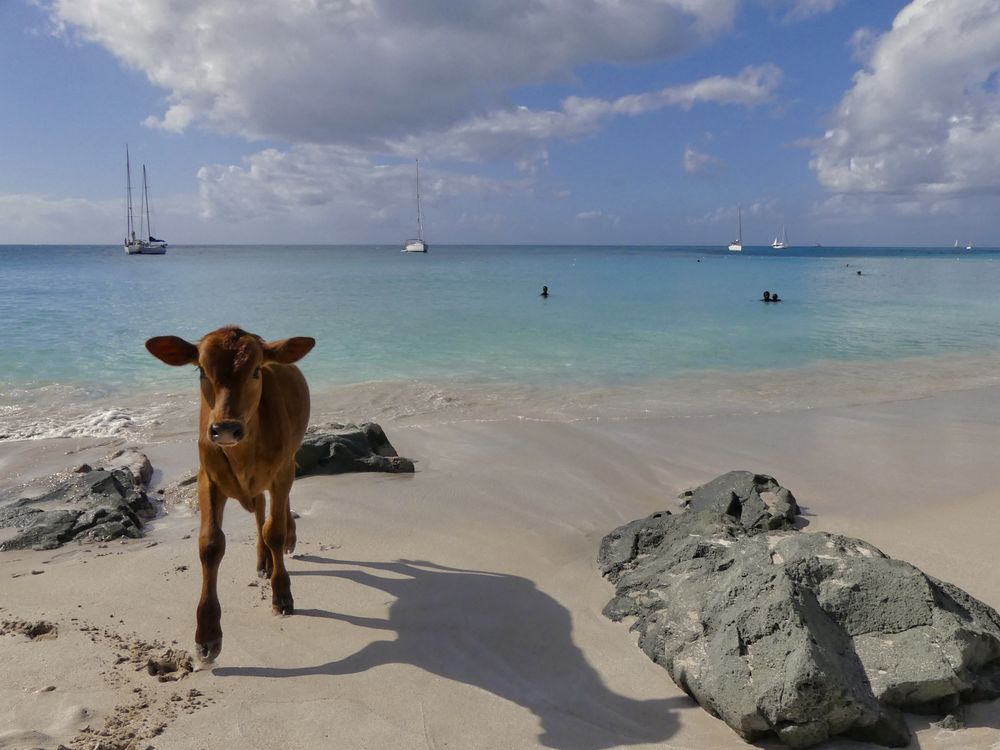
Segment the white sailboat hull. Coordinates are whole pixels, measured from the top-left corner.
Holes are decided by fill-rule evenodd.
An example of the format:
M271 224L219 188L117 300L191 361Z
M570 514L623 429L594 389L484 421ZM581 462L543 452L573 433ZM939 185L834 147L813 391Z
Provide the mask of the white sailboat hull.
M140 254L153 255L162 255L166 254L167 243L163 242L150 243L140 240L124 243L125 254L132 255Z
M401 252L408 253L426 253L428 250L428 245L423 239L423 233L420 196L420 184L419 161L415 159L416 187L416 207L417 229L417 237L406 240Z
M737 239L728 245L728 250L731 252L742 252L743 248L742 243L742 215L741 206L738 209L738 232Z
M153 236L151 230L147 182L145 164L143 168L142 196L140 204L140 230L138 234L135 230L135 221L133 213L130 161L126 144L126 193L127 205L126 228L126 238L123 243L124 252L128 255L165 255L168 243ZM145 212L145 222L142 221L142 212ZM149 227L148 231L143 231L143 227Z

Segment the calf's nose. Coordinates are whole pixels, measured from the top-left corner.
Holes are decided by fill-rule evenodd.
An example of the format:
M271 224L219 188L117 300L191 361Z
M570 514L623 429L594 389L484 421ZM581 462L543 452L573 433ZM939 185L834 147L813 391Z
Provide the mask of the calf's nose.
M233 445L239 442L244 436L244 429L242 423L238 421L222 421L211 424L209 432L212 443L223 445Z

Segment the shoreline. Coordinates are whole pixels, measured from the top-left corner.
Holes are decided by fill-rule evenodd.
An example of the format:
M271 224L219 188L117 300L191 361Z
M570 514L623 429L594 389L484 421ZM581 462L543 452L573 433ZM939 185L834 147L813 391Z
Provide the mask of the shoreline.
M312 384L312 423L375 421L387 425L427 425L469 421L531 420L565 422L592 419L694 418L793 411L924 398L935 394L1000 386L1000 355L919 357L882 362L822 362L803 367L737 372L713 370L635 384L517 384L501 382L431 381L374 381L345 384ZM0 446L7 442L71 438L119 438L142 442L156 442L192 430L197 419L198 393L193 382L184 391L155 387L118 394L92 395L94 390L79 386L53 384L34 388L15 388L0 397Z

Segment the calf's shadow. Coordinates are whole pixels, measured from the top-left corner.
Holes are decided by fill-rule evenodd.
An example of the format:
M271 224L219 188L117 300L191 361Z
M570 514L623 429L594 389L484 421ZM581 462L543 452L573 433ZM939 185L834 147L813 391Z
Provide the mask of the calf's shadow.
M291 668L249 667L222 667L213 669L214 675L271 678L359 673L389 663L413 665L443 677L472 685L531 710L541 722L540 744L561 750L600 750L608 747L661 742L676 733L677 717L672 709L694 705L686 696L638 701L610 691L571 639L571 618L567 610L528 579L505 574L452 568L425 561L363 562L306 555L297 560L322 567L291 572L292 576L326 576L348 580L383 591L394 597L387 619L369 618L318 609L297 610L297 616L320 617L395 634L395 640L377 640L346 658L309 667ZM621 649L634 648L623 635Z

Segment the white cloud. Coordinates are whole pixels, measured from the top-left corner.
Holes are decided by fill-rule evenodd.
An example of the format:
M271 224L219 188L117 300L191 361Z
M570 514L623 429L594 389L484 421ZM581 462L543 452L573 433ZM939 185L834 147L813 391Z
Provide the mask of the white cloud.
M721 206L701 216L688 218L688 223L693 225L706 224L731 223L735 225L737 218L737 207Z
M919 198L925 206L953 195L1000 192L1000 0L914 0L897 15L891 28L874 43L867 66L855 75L854 83L831 116L831 125L823 138L815 143L811 164L822 186L835 193L883 193L900 195L903 202Z
M555 138L572 140L594 134L608 118L638 116L669 107L688 109L697 104L709 103L750 107L770 101L782 78L782 71L773 64L746 67L735 76L713 76L688 84L667 87L656 91L623 96L615 99L568 97L559 111L537 111L522 107L497 111L465 120L440 133L413 136L385 145L387 150L400 154L424 153L438 157L473 161L502 157L521 159L524 165L547 159L547 153L539 144Z
M124 237L124 207L120 201L96 201L74 198L57 198L36 194L0 194L0 226L4 226L5 242L33 244L48 242L54 237L61 237L70 242L98 242L105 244L109 237ZM81 225L90 228L95 234L83 237L79 236L78 229Z
M744 218L751 217L772 220L781 217L781 208L778 200L774 198L760 198L742 206L742 214ZM739 206L721 206L701 216L689 218L688 223L693 224L717 224L722 223L735 226L737 222Z
M789 22L795 22L805 20L834 10L843 4L844 0L792 0L791 6L787 11L785 15L785 20Z
M856 61L866 66L869 64L879 36L874 29L867 27L861 27L853 33L848 42L848 46L852 52L852 58Z
M339 225L363 223L386 226L398 226L401 217L410 215L413 209L415 177L413 163L380 165L359 151L342 147L306 145L287 150L267 149L245 158L242 165L214 165L202 168L198 174L204 217L234 222L290 217L307 222L333 222ZM461 197L473 196L485 199L514 196L531 197L532 185L526 179L505 181L431 169L421 164L421 196L426 208Z
M579 212L575 217L577 221L588 223L597 224L605 227L614 228L618 227L622 221L619 215L596 210Z
M779 201L774 198L765 198L756 200L750 204L747 212L751 217L772 218L780 216L780 208Z
M813 206L812 213L818 220L836 225L853 225L863 226L884 220L888 216L909 221L928 219L949 219L953 225L959 224L958 218L980 213L978 207L965 200L942 199L929 202L918 196L905 196L885 194L851 194L841 193L829 197Z
M774 19L776 19L781 23L788 24L802 22L836 10L846 4L848 0L755 0L768 9ZM868 2L872 0L861 0Z
M513 88L555 80L568 80L578 66L591 63L638 63L684 52L729 30L740 0L577 0L569 3L552 0L462 0L458 2L414 2L407 0L134 0L42 0L61 29L104 47L129 67L145 72L150 81L168 92L168 109L146 123L177 132L199 122L219 131L300 143L355 145L394 140L410 134L440 132L498 107Z
M0 224L4 229L5 241L9 243L37 244L56 241L63 242L90 243L105 245L125 237L125 200L95 200L79 198L60 198L39 194L9 193L0 195ZM173 240L169 227L174 227L178 221L185 222L196 209L194 198L186 196L165 196L151 203L153 220L157 236L166 235L167 240Z
M748 67L733 77L716 76L687 84L612 100L569 98L560 111L537 112L521 107L467 120L441 133L413 136L379 145L380 152L400 156L419 154L435 158L474 161L509 157L524 174L524 180L504 181L440 172L436 182L423 180L422 190L429 203L447 196L529 195L535 168L547 162L546 142L556 138L575 139L594 133L607 118L638 115L668 106L686 107L709 102L750 106L768 101L781 79L780 69L766 65ZM268 149L249 156L243 166L214 165L198 172L205 215L232 221L278 215L296 215L304 219L330 212L328 206L371 217L374 222L387 205L401 206L412 197L412 174L409 166L384 166L359 148L327 145L298 145L289 150ZM717 169L722 162L702 154L702 170Z
M724 168L725 164L721 159L712 155L698 151L688 144L685 149L682 158L682 166L685 172L689 174L716 174Z

